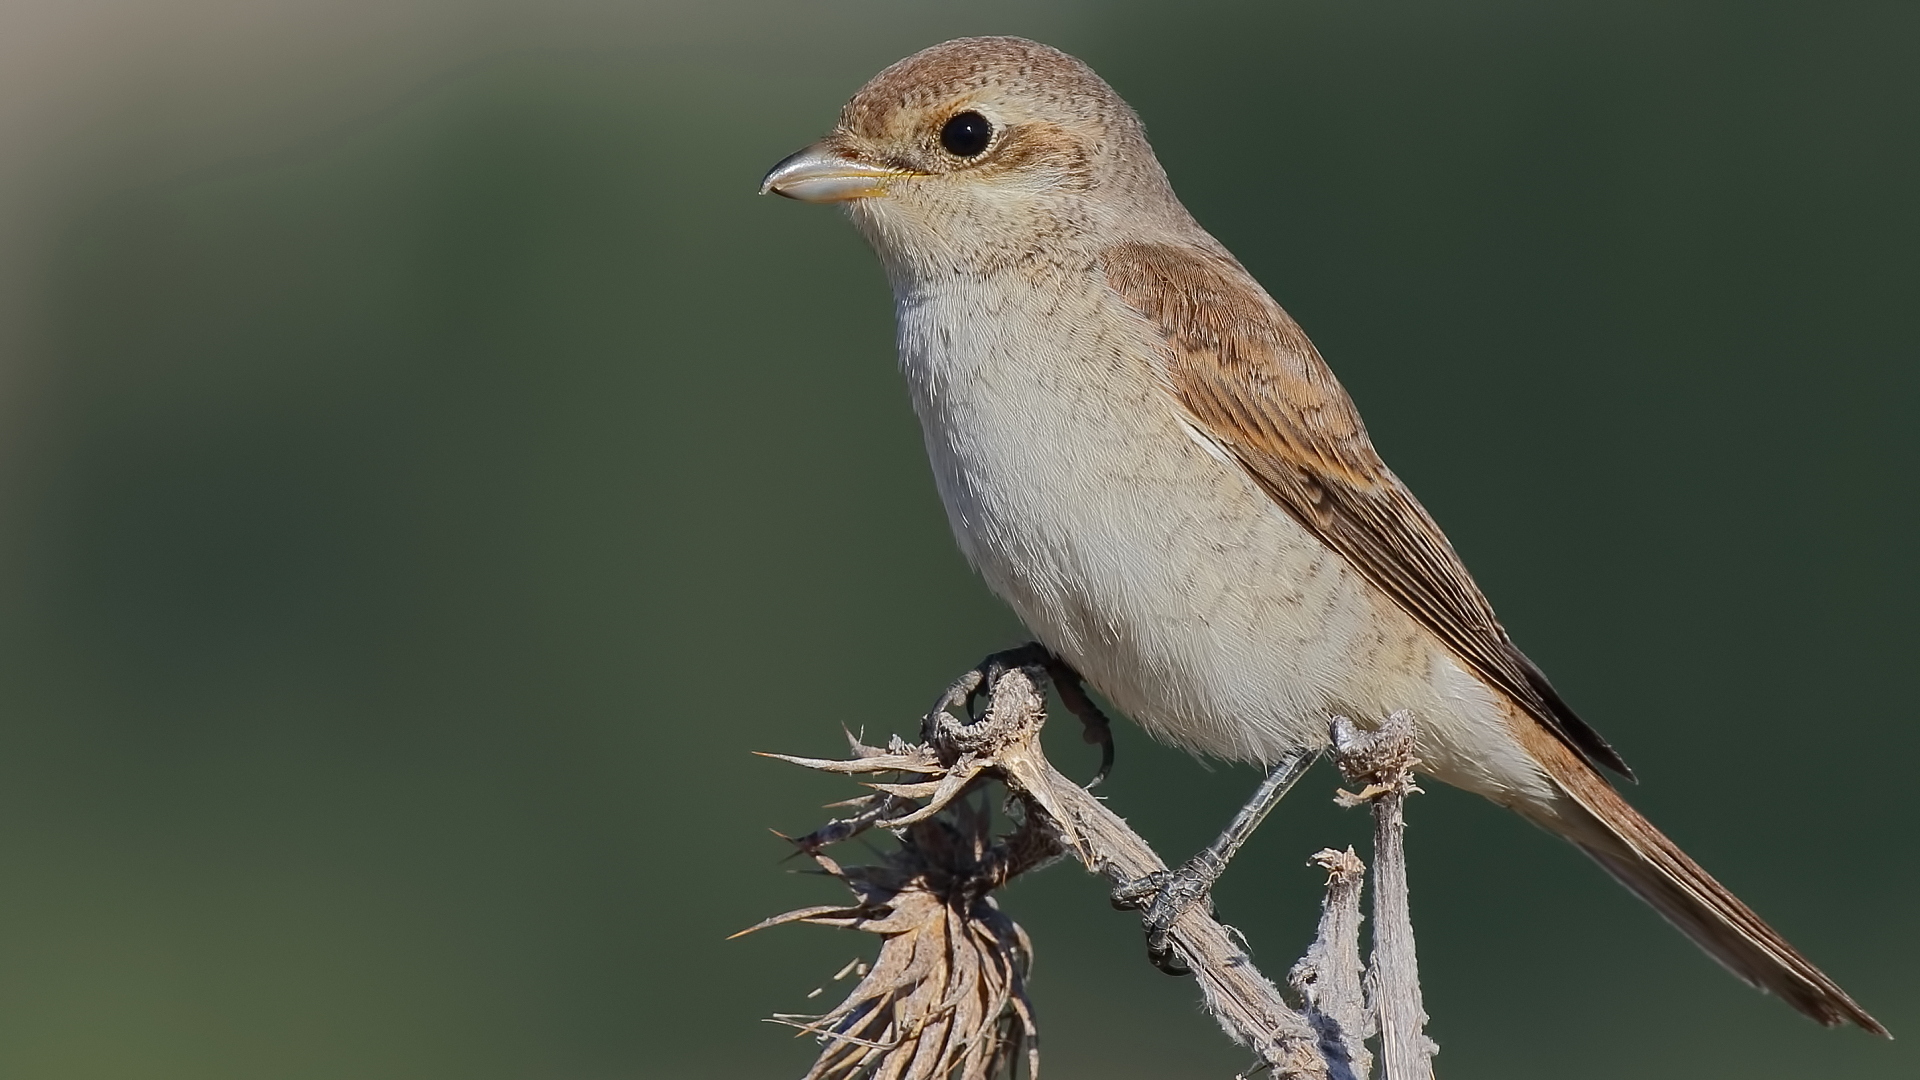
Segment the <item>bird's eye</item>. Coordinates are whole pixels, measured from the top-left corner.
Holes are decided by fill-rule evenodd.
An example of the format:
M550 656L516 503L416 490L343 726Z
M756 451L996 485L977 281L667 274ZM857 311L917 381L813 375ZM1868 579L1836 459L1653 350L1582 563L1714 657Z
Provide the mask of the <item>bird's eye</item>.
M966 111L957 114L947 120L940 133L941 144L949 152L959 157L968 158L977 156L987 148L993 136L993 125L978 112Z

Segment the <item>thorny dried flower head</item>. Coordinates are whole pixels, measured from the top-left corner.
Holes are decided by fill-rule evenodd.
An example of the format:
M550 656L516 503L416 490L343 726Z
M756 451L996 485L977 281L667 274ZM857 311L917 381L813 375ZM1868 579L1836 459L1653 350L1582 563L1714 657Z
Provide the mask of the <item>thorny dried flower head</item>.
M875 784L875 794L851 803L857 812L793 842L825 871L849 887L857 899L852 905L803 908L766 920L749 930L797 922L857 929L882 936L880 954L843 1002L823 1015L778 1014L773 1019L817 1036L823 1048L806 1080L982 1080L1013 1076L1023 1059L1030 1077L1038 1073L1037 1035L1026 983L1033 951L1025 932L999 909L990 893L1014 876L1055 859L1060 849L1049 832L1024 823L1004 837L992 834L992 812L951 790L935 815L925 817L901 792L932 793L947 772L932 755L899 744L883 750L855 742L849 762L798 761L837 772L906 774L906 782ZM843 866L821 849L877 825L891 825L900 846L875 865Z

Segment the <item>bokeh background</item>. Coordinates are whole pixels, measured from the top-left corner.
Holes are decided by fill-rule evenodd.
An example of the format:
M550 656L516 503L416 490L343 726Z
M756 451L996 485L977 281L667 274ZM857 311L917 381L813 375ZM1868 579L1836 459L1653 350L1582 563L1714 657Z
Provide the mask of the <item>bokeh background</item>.
M1642 773L1635 800L1906 1039L1824 1031L1735 983L1567 847L1474 799L1437 789L1412 808L1415 907L1442 1074L1483 1078L1920 1076L1920 870L1915 861L1916 440L1920 9L1911 3L1097 3L9 0L0 25L0 1075L27 1080L746 1077L799 1075L812 1047L757 1018L792 1010L869 940L811 927L722 940L767 913L836 898L832 883L795 873L768 828L803 832L849 787L749 756L749 750L833 751L839 726L901 731L954 672L1023 635L969 574L948 539L891 357L889 297L869 253L833 211L752 196L763 169L820 132L866 76L909 51L960 33L1023 32L1085 56L1138 107L1186 201L1304 323L1358 398L1385 453L1444 523L1522 643ZM1005 904L1032 932L1050 1076L1228 1076L1247 1063L1198 1012L1193 987L1145 965L1135 922L1066 865L1014 887ZM1264 829L1220 891L1220 910L1281 970L1310 935L1318 883L1306 855L1365 835L1323 771ZM1112 803L1172 856L1203 843L1255 778L1154 747L1124 726ZM1085 774L1092 756L1065 732L1055 756Z

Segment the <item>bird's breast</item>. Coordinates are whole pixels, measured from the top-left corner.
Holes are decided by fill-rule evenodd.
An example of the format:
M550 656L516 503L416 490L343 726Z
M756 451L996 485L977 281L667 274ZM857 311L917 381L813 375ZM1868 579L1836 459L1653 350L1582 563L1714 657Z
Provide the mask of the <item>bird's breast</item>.
M1033 631L1153 734L1193 750L1234 759L1270 760L1291 747L1321 744L1329 712L1365 717L1425 703L1433 677L1430 643L1409 620L1382 615L1377 594L1342 560L1272 502L1236 465L1184 424L1158 377L1159 356L1141 321L1093 279L956 278L899 294L899 353L953 531L969 560Z

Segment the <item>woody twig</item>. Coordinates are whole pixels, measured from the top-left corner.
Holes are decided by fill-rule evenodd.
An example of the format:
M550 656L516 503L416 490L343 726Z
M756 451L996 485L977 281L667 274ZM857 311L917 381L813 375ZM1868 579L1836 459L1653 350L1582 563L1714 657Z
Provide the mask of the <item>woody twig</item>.
M859 928L883 937L880 954L841 1004L821 1015L775 1017L819 1038L823 1049L806 1079L981 1080L1039 1072L1037 1029L1025 982L1032 948L1024 932L1001 912L991 893L1013 877L1069 855L1117 885L1166 869L1166 864L1122 819L1047 762L1038 737L1046 718L1043 666L979 670L955 685L923 725L923 742L872 747L850 738L852 754L843 760L766 755L814 769L862 777L871 794L842 804L847 815L792 843L855 892L856 904L802 909L766 921L752 929L793 921ZM1327 850L1314 857L1330 874L1319 931L1311 948L1290 972L1285 993L1258 971L1241 940L1200 904L1182 913L1170 929L1173 946L1195 975L1206 1007L1231 1037L1256 1055L1256 1073L1303 1080L1364 1080L1371 1071L1365 1040L1375 1028L1359 960L1359 900L1365 867L1354 853ZM825 855L824 847L876 828L891 833L900 844L877 866L847 867ZM1362 769L1379 748L1369 735L1349 730L1343 759ZM1384 773L1355 799L1373 800L1379 822L1385 791L1404 793ZM958 720L947 709L980 694L988 704L978 720ZM1396 964L1400 954L1375 943L1375 966ZM989 788L1004 788L999 834ZM1376 897L1376 921L1390 912Z

